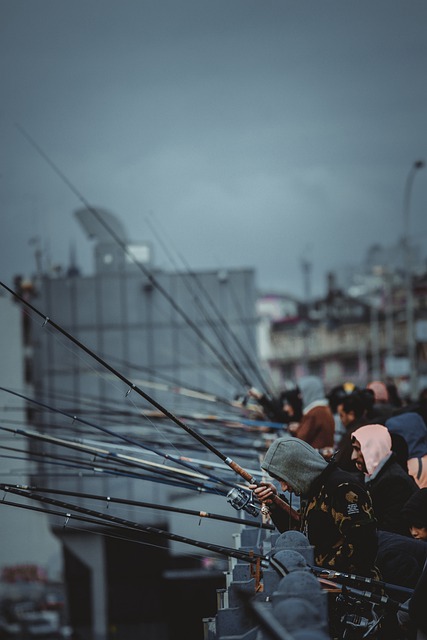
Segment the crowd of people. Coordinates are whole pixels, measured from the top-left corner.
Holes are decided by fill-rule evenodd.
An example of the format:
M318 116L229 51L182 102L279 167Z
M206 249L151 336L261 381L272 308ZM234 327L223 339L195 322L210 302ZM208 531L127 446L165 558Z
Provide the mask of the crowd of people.
M249 396L258 403L267 419L281 426L260 464L267 475L266 481L250 487L280 533L295 526L271 498L275 493L291 503L293 494L298 496L300 512L299 528L308 538L314 549L316 566L371 578L412 590L406 614L393 612L393 623L386 625L384 639L427 640L427 388L421 392L417 402L405 403L399 397L395 387L380 381L373 381L363 389L349 383L335 387L326 395L321 379L315 376L304 376L298 380L298 386L274 400L254 389L249 390Z

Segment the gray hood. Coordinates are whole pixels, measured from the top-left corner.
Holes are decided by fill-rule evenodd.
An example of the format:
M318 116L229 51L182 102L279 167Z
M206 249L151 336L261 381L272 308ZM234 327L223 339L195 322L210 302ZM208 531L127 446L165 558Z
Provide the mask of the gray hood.
M307 495L310 486L325 468L328 464L321 454L307 443L297 438L287 436L276 439L269 448L261 464L261 468L290 485L297 495Z
M302 376L298 381L298 385L300 389L302 397L303 403L303 409L305 410L306 407L316 401L325 400L325 396L324 387L322 382L320 378L315 376Z

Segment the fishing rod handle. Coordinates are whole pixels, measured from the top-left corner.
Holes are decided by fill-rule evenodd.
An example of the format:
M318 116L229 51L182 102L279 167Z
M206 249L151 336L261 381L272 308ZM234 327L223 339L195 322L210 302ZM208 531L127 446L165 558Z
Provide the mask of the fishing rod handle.
M227 457L224 461L225 463L245 480L250 484L258 484L257 480L247 471L244 469L237 463L230 458Z
M271 497L272 502L279 508L287 512L292 518L296 522L300 522L300 516L298 512L293 509L290 505L277 494L273 494Z

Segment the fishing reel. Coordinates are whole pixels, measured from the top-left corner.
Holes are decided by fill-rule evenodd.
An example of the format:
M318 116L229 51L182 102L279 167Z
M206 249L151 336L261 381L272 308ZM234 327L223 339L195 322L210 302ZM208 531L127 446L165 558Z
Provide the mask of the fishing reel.
M336 600L336 605L341 608L341 614L340 618L341 628L341 636L343 640L357 640L363 638L377 638L379 630L381 629L382 617L376 609L375 605L368 602L362 602L356 598L350 597L347 595L340 595Z
M227 501L237 510L242 510L242 509L254 517L258 516L261 508L253 502L253 493L244 489L236 487L230 490L227 495Z

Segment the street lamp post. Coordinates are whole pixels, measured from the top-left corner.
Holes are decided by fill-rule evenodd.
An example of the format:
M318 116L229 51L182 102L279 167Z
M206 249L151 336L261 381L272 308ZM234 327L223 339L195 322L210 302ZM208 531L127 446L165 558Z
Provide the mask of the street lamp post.
M405 185L403 209L404 209L404 247L405 269L406 303L406 330L407 352L410 379L409 381L410 385L409 389L411 399L414 400L417 393L418 383L417 377L416 354L416 343L414 329L414 301L412 275L412 269L410 251L410 203L413 183L417 170L422 169L425 165L424 161L420 160L414 162L408 174Z

